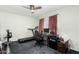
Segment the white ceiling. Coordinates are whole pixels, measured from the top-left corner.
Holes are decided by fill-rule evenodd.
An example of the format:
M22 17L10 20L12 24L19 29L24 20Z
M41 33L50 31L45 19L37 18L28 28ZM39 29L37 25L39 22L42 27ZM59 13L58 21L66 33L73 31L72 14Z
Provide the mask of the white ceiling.
M53 11L61 8L65 6L63 5L40 5L42 8L43 9L35 10L35 13L31 15L31 11L28 9L23 8L22 5L0 5L0 11L13 13L21 15L30 15L28 16L32 15L30 16L38 17L51 11ZM26 4L26 6L27 6L27 5Z

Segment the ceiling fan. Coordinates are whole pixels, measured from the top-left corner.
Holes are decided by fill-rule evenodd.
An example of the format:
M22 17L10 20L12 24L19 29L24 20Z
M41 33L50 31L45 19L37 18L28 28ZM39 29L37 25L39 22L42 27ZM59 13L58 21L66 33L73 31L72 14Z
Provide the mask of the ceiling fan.
M21 6L27 9L31 10L32 13L34 13L34 11L42 8L41 6L31 5L27 5L29 6Z

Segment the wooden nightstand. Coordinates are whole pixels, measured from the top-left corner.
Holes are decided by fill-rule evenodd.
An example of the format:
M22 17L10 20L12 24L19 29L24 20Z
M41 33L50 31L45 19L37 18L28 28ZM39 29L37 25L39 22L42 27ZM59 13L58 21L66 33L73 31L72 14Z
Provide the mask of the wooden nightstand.
M65 47L66 49L65 44L64 42L59 42L57 45L57 50L62 53L65 53Z

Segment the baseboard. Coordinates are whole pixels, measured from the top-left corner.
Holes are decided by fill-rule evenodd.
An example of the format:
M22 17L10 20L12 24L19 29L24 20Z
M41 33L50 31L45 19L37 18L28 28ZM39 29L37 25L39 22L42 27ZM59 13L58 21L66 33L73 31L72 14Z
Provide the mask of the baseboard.
M79 54L79 51L78 51L71 49L70 49L68 53L69 54Z

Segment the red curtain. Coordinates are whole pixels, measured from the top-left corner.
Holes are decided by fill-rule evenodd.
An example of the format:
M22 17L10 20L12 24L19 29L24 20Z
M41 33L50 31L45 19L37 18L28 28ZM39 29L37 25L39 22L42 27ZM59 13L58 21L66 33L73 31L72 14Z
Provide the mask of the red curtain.
M57 15L53 15L55 16L50 16L49 19L49 30L53 31L56 35L57 33Z
M40 19L39 24L39 32L44 31L44 19Z

